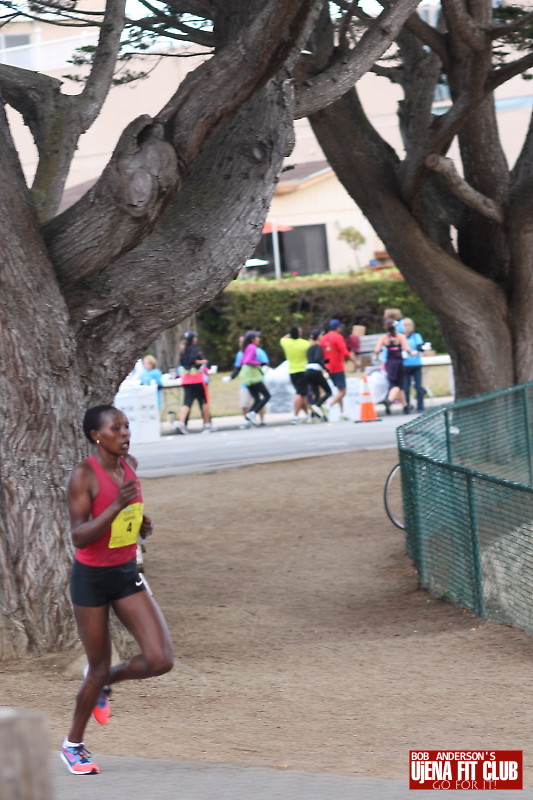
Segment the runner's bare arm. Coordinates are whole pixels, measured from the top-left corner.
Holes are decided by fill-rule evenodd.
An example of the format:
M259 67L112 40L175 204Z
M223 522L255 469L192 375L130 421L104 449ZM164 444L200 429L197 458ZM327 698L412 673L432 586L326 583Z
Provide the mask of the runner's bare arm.
M121 485L117 499L97 517L93 519L91 515L92 500L95 493L95 483L96 479L92 470L88 465L82 462L74 468L71 474L67 490L67 500L71 529L71 538L75 547L82 548L87 546L103 535L113 520L121 510L134 501L138 494L138 482L134 480L126 481Z

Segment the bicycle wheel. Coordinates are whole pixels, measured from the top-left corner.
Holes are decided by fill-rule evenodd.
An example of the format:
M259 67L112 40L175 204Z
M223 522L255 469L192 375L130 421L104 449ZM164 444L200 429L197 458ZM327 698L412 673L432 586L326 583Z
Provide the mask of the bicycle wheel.
M384 488L384 504L387 515L392 523L397 527L401 529L405 529L402 494L400 463L393 467L386 480Z

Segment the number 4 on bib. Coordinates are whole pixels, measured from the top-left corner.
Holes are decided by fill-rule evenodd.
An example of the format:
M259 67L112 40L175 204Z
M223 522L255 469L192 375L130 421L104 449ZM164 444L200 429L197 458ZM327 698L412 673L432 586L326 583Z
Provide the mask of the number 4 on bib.
M136 543L142 523L143 515L143 502L138 502L124 508L114 519L111 526L111 535L109 544L109 548L114 548L126 546Z

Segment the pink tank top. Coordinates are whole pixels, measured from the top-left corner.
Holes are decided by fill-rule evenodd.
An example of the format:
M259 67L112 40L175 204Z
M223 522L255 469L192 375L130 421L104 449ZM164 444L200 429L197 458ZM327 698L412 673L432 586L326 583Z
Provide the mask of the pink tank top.
M92 566L113 566L124 563L136 557L136 542L122 546L110 547L112 530L110 526L99 538L86 547L76 549L75 559L84 564ZM91 514L93 520L117 499L120 487L105 471L94 456L90 456L88 459L97 477L99 487L98 492L92 503ZM124 481L136 478L136 474L130 465L122 458L121 463L124 470ZM142 503L142 497L140 487L138 494L133 503Z

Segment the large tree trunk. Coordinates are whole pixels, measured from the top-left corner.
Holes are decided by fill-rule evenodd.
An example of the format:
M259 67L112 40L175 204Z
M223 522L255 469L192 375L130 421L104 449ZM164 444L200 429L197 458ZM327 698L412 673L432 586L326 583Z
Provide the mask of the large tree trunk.
M354 91L311 118L312 127L327 158L348 192L370 221L409 284L438 317L453 362L458 396L468 396L512 384L516 378L513 354L512 330L507 299L502 288L463 264L452 254L435 243L423 230L402 196L396 170L398 161L391 150L369 125Z
M293 143L292 112L292 94L286 81L281 77L258 93L216 131L192 165L175 200L158 225L156 232L106 270L105 281L99 274L68 288L67 299L79 346L79 362L82 372L91 375L89 390L91 401L101 402L131 368L132 358L137 358L163 328L170 328L214 298L239 271L256 246L282 164Z
M0 375L2 414L0 418L0 614L0 659L71 643L73 639L71 608L67 593L68 575L69 531L65 506L65 486L69 469L82 453L79 416L83 401L81 386L74 369L76 346L70 328L67 308L55 282L53 268L47 258L26 191L19 180L15 160L5 159L0 164L0 181L11 188L8 197L4 192L0 201L1 218L10 220L9 226L4 226L0 249L2 259L0 275L3 311L0 317L0 347L3 365Z
M181 190L153 235L101 274L72 285L62 293L47 255L25 190L19 198L14 190L1 210L6 219L16 208L16 221L2 243L2 293L10 302L1 323L0 340L5 367L0 377L0 394L4 411L0 429L1 508L0 523L0 659L67 646L75 640L67 588L72 553L64 494L70 468L87 452L79 432L84 409L91 404L112 401L117 387L136 359L163 328L175 325L214 296L233 278L256 245L281 165L292 144L292 95L283 77L269 85L221 126L192 165ZM6 185L18 186L6 163L0 174Z

